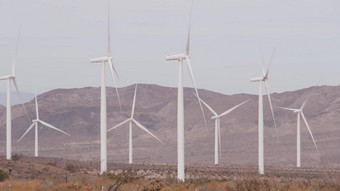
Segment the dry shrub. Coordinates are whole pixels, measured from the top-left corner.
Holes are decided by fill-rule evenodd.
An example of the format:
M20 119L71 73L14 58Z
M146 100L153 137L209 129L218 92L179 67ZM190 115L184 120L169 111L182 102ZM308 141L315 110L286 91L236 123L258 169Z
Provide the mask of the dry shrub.
M212 182L205 185L201 186L200 185L197 189L197 191L225 191L226 187L225 189L225 184L221 182Z
M8 180L1 183L0 184L0 190L5 191L9 190L12 191L40 191L47 190L43 187L42 182L42 181L37 179L33 179L33 180L26 181L20 180Z
M0 182L5 180L9 177L7 173L6 173L2 170L0 168Z
M71 164L67 164L65 168L67 170L72 173L74 173L78 171L79 169L80 168L76 165Z
M164 187L164 183L159 180L155 179L157 180L153 180L146 183L143 187L143 191L159 191Z
M193 189L188 189L186 185L182 184L179 184L175 185L168 185L163 187L161 191L196 191L192 188Z
M21 154L16 154L16 153L12 155L12 159L13 161L17 161L21 159L23 155Z
M61 184L54 186L52 190L55 191L91 191L93 190L91 186L85 185L80 184L82 183L69 183L67 184Z

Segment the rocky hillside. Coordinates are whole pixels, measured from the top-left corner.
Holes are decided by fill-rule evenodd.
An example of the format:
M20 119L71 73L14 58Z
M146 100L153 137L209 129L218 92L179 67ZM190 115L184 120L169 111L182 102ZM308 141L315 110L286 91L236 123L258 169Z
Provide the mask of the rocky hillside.
M39 112L41 120L45 121L71 134L69 137L45 127L39 129L39 140L40 156L60 157L65 156L70 159L99 161L99 132L100 88L87 87L78 89L58 89L47 92L38 96ZM327 166L340 167L340 86L320 86L303 89L296 91L272 94L272 101L275 106L298 108L309 97L304 113L313 132L319 148L321 155L317 154L307 129L302 121L302 166L321 167L320 156ZM137 94L135 119L145 126L163 141L164 145L159 142L134 125L133 129L134 162L176 163L177 157L177 135L176 122L177 100L177 89L155 85L139 84ZM201 98L211 106L218 114L248 99L251 100L221 120L222 154L220 161L223 164L257 165L257 134L258 96L246 94L226 95L206 90L199 90ZM278 141L275 136L275 130L268 103L268 99L264 96L265 142L265 165L278 166L294 166L296 162L296 113L274 108L278 129ZM204 123L197 99L193 94L193 89L187 87L184 92L185 98L185 123L186 139L185 143L186 159L187 163L199 163L212 164L214 157L214 121L209 118L213 115L204 107L208 128L205 128ZM130 116L132 102L134 90L134 85L119 89L122 105L121 111L113 88L107 88L108 98L108 127L112 127ZM34 132L30 132L21 142L15 143L26 130L30 124L20 105L15 105L13 109L13 148L14 152L30 155L34 155ZM128 125L108 132L108 161L117 162L123 163L128 161ZM5 108L0 106L0 152L5 154ZM35 118L34 99L25 104L31 119Z

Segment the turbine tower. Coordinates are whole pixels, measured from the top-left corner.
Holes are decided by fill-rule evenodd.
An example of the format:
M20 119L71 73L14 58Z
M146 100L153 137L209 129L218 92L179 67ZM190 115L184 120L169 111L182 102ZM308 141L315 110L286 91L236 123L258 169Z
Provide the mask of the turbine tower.
M92 64L93 63L101 63L101 90L100 123L100 127L101 153L101 163L100 174L103 174L106 170L107 172L107 113L106 108L107 110L106 97L106 63L108 63L114 83L120 108L121 108L120 100L118 91L114 74L118 75L116 71L113 66L112 61L110 43L110 21L109 0L108 1L108 29L107 56L90 59Z
M129 164L132 164L133 159L133 155L132 150L133 150L132 145L132 123L133 123L146 132L152 136L156 139L163 144L164 144L163 142L152 133L145 127L139 123L139 122L134 119L134 115L135 105L137 89L137 85L136 83L135 89L133 101L132 107L131 116L130 118L124 121L109 129L108 132L114 129L123 125L128 122L129 122Z
M271 59L266 72L263 69L263 76L261 77L254 78L249 81L254 82L259 82L259 100L258 119L258 147L259 145L258 153L259 151L258 158L258 164L259 172L260 174L264 174L264 138L263 113L263 102L262 87L262 83L266 84L265 85L268 98L272 115L276 132L276 138L277 136L277 132L276 123L273 110L270 94L267 82L268 78L269 68L272 62L275 51L275 48L274 50Z
M303 103L300 109L296 109L281 107L277 107L286 110L292 111L295 113L297 113L297 167L301 167L301 137L300 120L300 116L302 117L307 128L313 141L315 147L317 152L319 153L319 150L317 146L313 135L311 129L308 124L304 114L303 112L303 108L304 108L306 103L308 99L306 99Z
M177 149L178 153L177 170L177 177L179 181L184 182L185 182L185 169L184 146L184 109L183 86L183 60L187 61L187 65L190 75L191 79L193 83L197 97L199 98L199 96L191 67L189 50L190 42L190 31L191 23L192 9L192 5L191 7L188 36L187 39L185 52L181 54L178 54L165 57L167 61L178 61L178 97L177 104L178 102L177 111L177 142L178 140ZM207 129L206 121L203 110L202 105L199 99L198 99L203 117L206 129Z
M249 101L250 100L247 100L231 108L224 112L219 115L205 102L200 98L200 100L210 111L214 116L210 119L215 119L215 165L218 165L219 161L219 151L221 155L221 140L220 123L220 118L230 113L234 110L239 107L245 103Z
M24 103L22 101L19 89L18 88L16 81L15 71L16 67L16 61L19 43L20 35L20 28L19 30L16 46L15 53L13 60L12 67L12 73L9 75L0 77L0 80L6 80L7 82L7 99L6 118L6 158L7 160L11 160L12 156L11 147L12 140L11 139L11 128L12 130L11 121L11 81L12 81L15 87L19 98L21 102L22 103ZM23 108L28 118L29 119L25 106L22 104L23 105Z
M32 120L32 123L26 131L22 136L17 142L17 143L20 142L23 137L34 127L35 127L35 157L38 157L38 126L39 122L40 124L52 129L56 130L65 134L69 136L70 136L69 134L47 123L39 119L38 103L37 100L37 95L35 92L35 101L36 115L36 119Z

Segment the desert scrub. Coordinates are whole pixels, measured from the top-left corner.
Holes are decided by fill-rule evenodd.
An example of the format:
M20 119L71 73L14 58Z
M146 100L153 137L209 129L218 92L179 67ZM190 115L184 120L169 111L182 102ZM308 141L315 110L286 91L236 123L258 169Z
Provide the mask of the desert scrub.
M80 168L78 166L71 164L67 164L65 170L67 170L72 173L78 172L76 171Z
M12 156L12 160L15 161L17 161L21 159L22 158L22 154L18 155L20 154L13 154Z
M47 165L51 166L56 167L57 165L56 161L52 162L48 162Z
M1 182L5 180L9 177L7 173L6 173L2 170L0 168L0 182Z
M0 190L3 191L42 191L47 189L41 184L43 184L41 180L35 179L33 180L26 181L22 180L7 180L3 182L0 183Z

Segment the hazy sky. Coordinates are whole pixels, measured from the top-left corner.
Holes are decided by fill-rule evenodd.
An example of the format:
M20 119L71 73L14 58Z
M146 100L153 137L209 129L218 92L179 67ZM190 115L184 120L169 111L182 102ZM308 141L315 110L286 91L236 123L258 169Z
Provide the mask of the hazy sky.
M275 46L277 50L269 76L269 84L272 92L284 92L316 85L340 85L340 4L339 0L205 0L195 0L193 9L191 45L191 58L193 70L198 87L228 94L258 92L258 84L249 82L249 78L261 76L262 70L262 51L267 64ZM0 75L7 75L10 71L19 25L23 25L17 64L17 80L21 90L33 92L36 87L39 93L58 88L75 88L100 85L100 65L90 63L89 57L106 56L107 38L107 0L0 0ZM175 87L177 83L177 62L166 62L165 55L184 52L191 0L111 0L111 44L114 64L120 76L119 88L134 83L149 83ZM186 67L184 71L185 86L192 86ZM113 86L113 80L107 75L107 84ZM0 91L5 91L5 82L0 82Z

